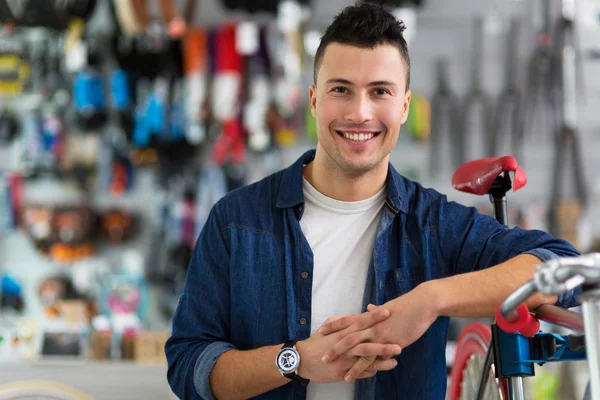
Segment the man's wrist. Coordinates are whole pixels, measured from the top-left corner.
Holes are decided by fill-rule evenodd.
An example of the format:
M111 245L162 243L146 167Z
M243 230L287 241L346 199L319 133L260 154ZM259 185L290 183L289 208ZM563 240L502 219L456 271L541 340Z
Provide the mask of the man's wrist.
M303 356L306 354L305 347L305 341L298 341L296 344L296 350L300 356L300 360L301 360L297 373L299 376L305 379L312 379L307 375L309 375L307 365L307 358Z
M424 302L424 306L427 307L427 311L432 315L434 319L440 316L443 316L446 304L445 299L443 286L443 282L440 280L432 280L421 283L417 286L417 290L422 290L424 298L428 299L428 301Z

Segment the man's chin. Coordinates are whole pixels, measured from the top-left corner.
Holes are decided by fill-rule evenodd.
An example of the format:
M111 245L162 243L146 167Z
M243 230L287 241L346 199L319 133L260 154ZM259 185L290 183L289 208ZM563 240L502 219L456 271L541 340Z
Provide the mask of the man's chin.
M375 169L379 164L371 160L346 160L343 168L345 173L350 176L357 177L367 174Z

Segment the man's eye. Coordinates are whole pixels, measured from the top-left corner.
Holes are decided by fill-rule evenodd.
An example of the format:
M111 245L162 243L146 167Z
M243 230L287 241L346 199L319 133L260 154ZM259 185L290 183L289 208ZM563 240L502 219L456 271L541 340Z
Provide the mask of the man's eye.
M375 89L375 94L379 96L382 96L390 93L389 92L387 89L379 88L377 89Z
M333 92L338 93L346 93L347 91L348 90L344 87L334 87L332 90Z

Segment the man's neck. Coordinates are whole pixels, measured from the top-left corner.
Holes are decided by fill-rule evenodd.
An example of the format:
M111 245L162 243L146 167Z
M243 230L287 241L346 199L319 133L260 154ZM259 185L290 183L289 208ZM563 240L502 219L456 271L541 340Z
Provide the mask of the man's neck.
M350 202L364 200L370 198L378 193L385 185L388 169L388 162L382 162L381 165L369 172L360 176L351 176L343 172L337 164L322 150L317 150L314 160L303 169L303 176L314 188L324 195L337 200Z

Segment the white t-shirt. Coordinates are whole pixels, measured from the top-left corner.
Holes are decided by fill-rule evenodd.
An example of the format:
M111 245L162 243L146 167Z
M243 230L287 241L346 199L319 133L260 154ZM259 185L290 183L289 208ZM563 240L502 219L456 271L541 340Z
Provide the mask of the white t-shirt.
M303 188L305 203L305 210L300 222L301 228L314 254L314 265L312 282L311 335L321 326L328 317L361 313L368 267L371 260L377 228L385 201L385 187L372 198L355 202L344 202L327 197L316 190L305 178ZM308 385L307 400L335 399L341 400L354 398L354 384L343 382L324 384L312 382Z

